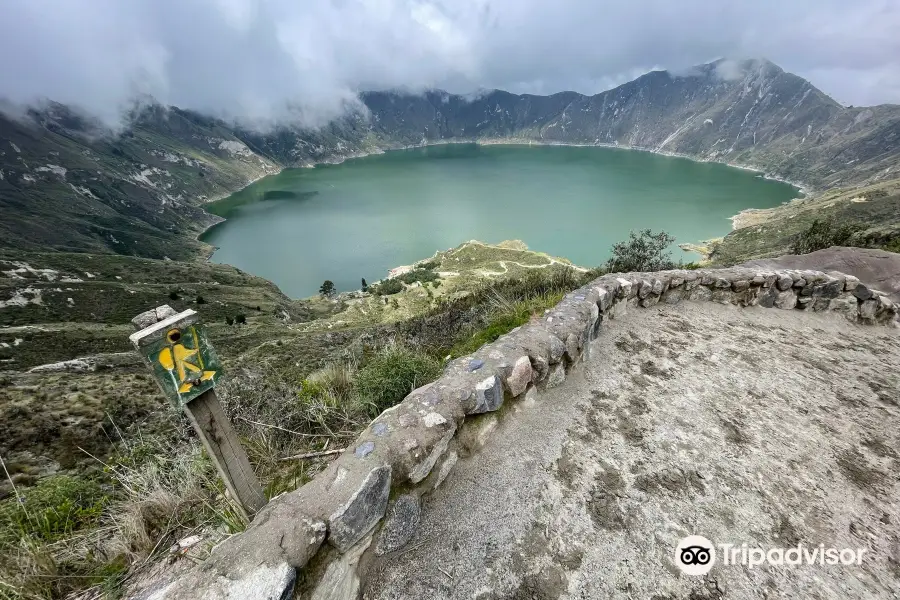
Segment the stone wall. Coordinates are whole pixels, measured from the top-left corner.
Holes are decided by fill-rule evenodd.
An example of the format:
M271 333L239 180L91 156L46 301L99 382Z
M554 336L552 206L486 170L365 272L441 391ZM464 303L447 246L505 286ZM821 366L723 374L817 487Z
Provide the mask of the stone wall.
M605 320L626 314L628 310L684 300L707 301L790 310L834 311L860 324L896 324L900 306L848 275L810 271L761 271L737 268L724 270L671 271L606 275L572 292L541 318L518 328L467 357L451 361L440 379L413 391L403 402L378 416L351 447L306 486L272 500L243 534L229 538L213 551L210 559L178 579L141 596L158 600L194 598L290 598L297 584L313 600L355 599L359 584L355 567L367 552L382 554L401 549L415 533L423 498L443 483L460 456L479 450L507 407L521 400L539 400L542 390L560 385L579 361L591 358L589 341L601 333Z

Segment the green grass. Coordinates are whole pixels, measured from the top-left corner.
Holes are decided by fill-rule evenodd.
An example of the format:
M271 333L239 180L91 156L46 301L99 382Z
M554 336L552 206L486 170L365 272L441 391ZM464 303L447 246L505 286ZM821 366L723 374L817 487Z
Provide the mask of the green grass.
M356 388L361 401L368 407L370 416L376 416L386 409L399 403L414 389L435 380L442 373L442 366L439 361L427 355L399 345L390 345L370 360L356 375Z

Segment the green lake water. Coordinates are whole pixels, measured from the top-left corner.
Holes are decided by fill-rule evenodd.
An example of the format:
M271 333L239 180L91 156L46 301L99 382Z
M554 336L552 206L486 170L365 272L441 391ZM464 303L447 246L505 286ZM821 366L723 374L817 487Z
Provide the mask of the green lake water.
M218 247L211 260L232 265L275 282L291 298L313 295L325 279L333 280L340 291L358 289L362 277L371 282L383 278L391 267L410 263L471 239L491 243L520 238L532 249L567 258L582 266L598 266L608 257L611 244L626 238L630 229L665 229L682 242L693 242L724 235L731 230L730 217L747 208L769 208L798 196L795 187L766 179L751 171L636 151L588 147L453 144L392 152L309 169L291 169L264 179L209 207L229 219L206 233L202 239ZM675 247L672 256L688 261L696 258Z

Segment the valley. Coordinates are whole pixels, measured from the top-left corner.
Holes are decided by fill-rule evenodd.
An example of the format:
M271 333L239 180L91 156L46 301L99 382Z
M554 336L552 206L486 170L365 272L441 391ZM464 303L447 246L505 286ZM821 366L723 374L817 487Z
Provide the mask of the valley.
M285 462L284 457L345 447L385 407L368 401L355 384L398 356L418 367L403 384L414 388L437 375L446 363L541 317L568 293L599 275L610 245L627 237L629 228L666 229L683 243L721 234L703 245L704 263L717 267L790 253L798 237L821 219L850 228L847 245L900 251L900 106L846 107L767 60L748 60L726 73L718 61L675 74L659 70L592 97L568 91L547 96L490 91L466 97L435 91L417 95L385 91L362 93L355 108L318 130L285 125L260 131L180 108L143 104L116 131L73 108L51 102L20 115L0 114L0 451L8 475L0 485L0 525L16 522L18 493L47 503L46 515L59 513L58 489L88 485L76 508L80 525L47 530L32 548L5 554L0 580L33 587L32 597L59 597L89 586L118 588L162 548L194 533L204 538L192 558L204 559L213 544L244 527L219 489L213 469L181 415L169 410L127 342L132 316L162 303L200 313L229 375L220 395L270 496L295 489L329 464L326 458ZM473 155L503 164L507 172L475 195L472 187L492 178L470 161ZM615 196L620 214L603 202L560 203L561 195L588 198L591 190ZM279 223L284 237L299 231L305 245L277 246ZM366 170L391 182L379 189L352 173ZM395 201L391 226L373 226L390 201ZM267 210L274 216L252 229L243 225ZM325 278L337 284L337 293L314 293ZM18 536L0 536L0 550L18 547ZM795 200L796 187L762 178L762 174L801 186L808 194ZM360 190L370 194L366 203L347 202ZM592 171L600 161L610 168L602 177ZM349 224L329 230L343 213Z

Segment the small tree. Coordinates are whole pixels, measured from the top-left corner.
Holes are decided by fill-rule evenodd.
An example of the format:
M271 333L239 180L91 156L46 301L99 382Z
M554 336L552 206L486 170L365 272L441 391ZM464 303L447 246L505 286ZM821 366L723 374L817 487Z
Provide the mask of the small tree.
M332 297L335 293L335 288L334 283L330 280L325 280L321 286L319 292L322 296L327 297Z
M232 317L228 316L225 317L225 318L227 325L231 326L234 325L234 320Z
M242 313L238 313L235 318L235 322L238 324L245 324L246 322L246 316Z
M368 285L364 277L361 280L361 289L363 292L367 292L368 290Z
M172 290L169 294L169 298L172 300L177 300L179 299L179 295L177 291L176 290Z
M203 296L202 295L198 295L196 299L196 303L199 305L201 304L205 304L206 302Z
M607 262L606 267L608 272L633 272L665 270L676 268L667 249L676 239L665 231L654 233L648 228L637 233L630 231L628 240L614 244L611 249L612 255Z

